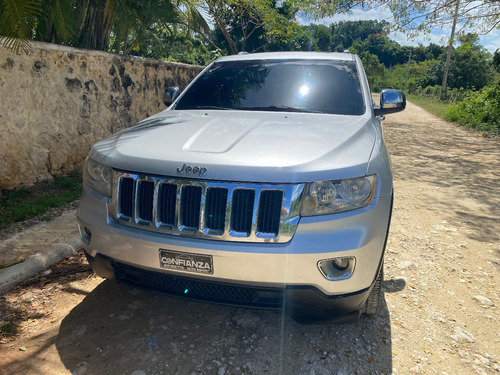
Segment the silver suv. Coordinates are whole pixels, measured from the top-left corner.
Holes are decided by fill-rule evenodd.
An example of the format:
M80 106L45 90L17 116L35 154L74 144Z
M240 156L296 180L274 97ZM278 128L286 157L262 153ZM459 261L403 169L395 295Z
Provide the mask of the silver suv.
M78 213L80 231L87 257L95 272L100 276L157 290L181 297L241 306L283 309L296 319L357 320L362 313L376 313L381 288L384 251L389 228L393 197L392 175L389 158L383 139L380 121L385 114L403 110L406 104L404 93L393 90L383 90L380 107L373 104L361 60L351 53L317 53L287 52L237 55L219 59L207 67L181 95L176 87L167 90L174 101L170 107L132 127L98 143L91 150L85 166L83 195Z

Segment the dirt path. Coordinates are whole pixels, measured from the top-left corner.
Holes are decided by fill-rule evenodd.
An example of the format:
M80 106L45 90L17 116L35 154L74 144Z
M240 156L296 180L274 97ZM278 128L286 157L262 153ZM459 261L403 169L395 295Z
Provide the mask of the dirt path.
M301 325L275 312L240 309L183 301L106 282L85 272L73 276L47 275L0 298L0 320L17 313L24 317L21 331L13 340L4 339L0 345L0 374L218 374L409 374L494 374L500 372L499 274L500 268L500 140L488 140L443 122L410 103L405 112L387 117L384 123L385 136L392 159L395 176L395 206L385 266L384 298L379 314L373 318L364 318L357 324L325 326ZM73 267L69 262L53 270Z

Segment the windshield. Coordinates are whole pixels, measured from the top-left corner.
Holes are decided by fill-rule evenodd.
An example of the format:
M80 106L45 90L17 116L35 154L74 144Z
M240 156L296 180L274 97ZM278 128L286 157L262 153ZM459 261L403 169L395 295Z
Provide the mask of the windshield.
M187 92L180 98L175 108L179 110L198 109L230 109L245 110L306 112L351 115L362 115L366 111L359 77L355 62L345 61L303 60L271 60L259 61L251 60L247 61L221 62L215 63L197 79Z

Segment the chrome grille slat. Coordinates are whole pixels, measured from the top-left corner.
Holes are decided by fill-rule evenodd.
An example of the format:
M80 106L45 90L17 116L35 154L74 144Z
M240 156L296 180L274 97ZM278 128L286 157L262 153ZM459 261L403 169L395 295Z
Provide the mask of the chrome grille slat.
M110 219L120 224L161 233L190 237L229 241L250 242L287 242L292 238L299 220L300 202L304 184L262 184L197 180L150 176L117 171L113 171L114 193L108 207Z

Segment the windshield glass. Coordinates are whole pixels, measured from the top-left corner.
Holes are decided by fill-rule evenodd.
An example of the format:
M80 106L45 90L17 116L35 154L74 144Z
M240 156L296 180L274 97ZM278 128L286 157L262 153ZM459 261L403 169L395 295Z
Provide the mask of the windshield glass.
M359 77L355 62L315 60L271 60L259 61L251 60L249 61L219 62L214 64L201 76L194 83L190 88L180 99L175 108L179 110L196 109L226 109L297 112L306 112L351 115L361 115L366 111Z

